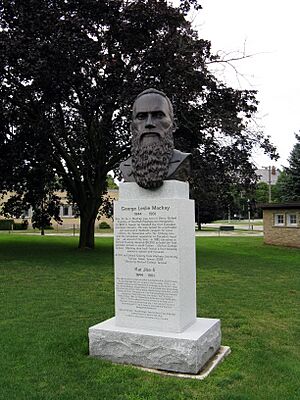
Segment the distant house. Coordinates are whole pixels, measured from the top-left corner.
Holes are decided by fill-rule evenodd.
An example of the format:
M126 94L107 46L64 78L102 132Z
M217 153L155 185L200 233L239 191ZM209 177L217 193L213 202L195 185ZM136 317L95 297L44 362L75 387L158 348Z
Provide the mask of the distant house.
M281 172L280 170L275 168L275 166L268 166L270 167L265 167L258 169L255 171L258 178L258 182L263 182L268 184L275 185Z
M267 244L295 247L300 247L300 202L291 203L265 204L260 207L263 209L264 235L264 242Z
M62 228L71 229L75 225L79 225L80 221L78 216L78 212L71 203L70 205L66 192L56 192L55 194L61 199L60 204L60 210L59 215L63 221L61 225ZM31 206L28 210L24 210L23 215L19 218L12 217L16 222L20 222L23 220L27 220L30 228L31 224L31 220L33 211ZM118 190L114 189L108 189L108 195L111 200L118 200L119 194ZM102 215L99 221L97 219L95 223L97 224L104 221L108 223L112 227L113 223L112 219ZM9 193L4 196L2 200L0 200L0 211L1 209L1 205L9 198L11 194ZM58 226L53 219L52 224ZM4 217L0 215L0 219L5 219Z

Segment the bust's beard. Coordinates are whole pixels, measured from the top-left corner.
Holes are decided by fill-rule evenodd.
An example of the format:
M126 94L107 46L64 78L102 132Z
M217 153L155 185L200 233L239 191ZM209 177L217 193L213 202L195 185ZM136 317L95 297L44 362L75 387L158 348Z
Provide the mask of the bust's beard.
M141 145L141 142L138 133L133 131L132 147L131 151L132 157L133 175L137 184L146 189L154 189L160 187L163 183L163 181L167 176L169 168L169 163L172 157L174 148L172 126L168 131L164 139L160 139L159 141L152 144Z

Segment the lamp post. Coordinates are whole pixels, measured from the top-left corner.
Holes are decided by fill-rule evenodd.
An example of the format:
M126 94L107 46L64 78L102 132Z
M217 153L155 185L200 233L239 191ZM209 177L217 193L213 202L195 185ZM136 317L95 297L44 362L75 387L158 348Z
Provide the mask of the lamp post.
M248 216L249 230L251 229L250 221L251 217L251 209L250 204L250 200L248 197L247 202L248 212Z

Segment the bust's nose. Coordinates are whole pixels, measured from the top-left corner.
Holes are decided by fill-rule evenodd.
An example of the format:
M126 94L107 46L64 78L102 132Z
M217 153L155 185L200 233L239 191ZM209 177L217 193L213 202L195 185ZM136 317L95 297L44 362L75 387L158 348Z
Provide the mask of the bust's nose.
M150 129L155 127L155 124L152 117L151 113L150 112L147 116L146 125L145 123L145 128L149 128L147 129L151 128Z

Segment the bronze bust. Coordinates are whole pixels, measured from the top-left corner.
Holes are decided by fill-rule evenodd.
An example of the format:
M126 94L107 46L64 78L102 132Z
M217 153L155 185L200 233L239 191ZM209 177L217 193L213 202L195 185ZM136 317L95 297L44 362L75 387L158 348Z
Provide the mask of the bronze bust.
M186 181L189 175L190 167L189 153L183 153L178 150L174 149L173 133L176 129L173 112L173 108L169 98L162 92L151 88L140 93L135 100L133 106L131 129L132 139L131 157L121 163L120 168L125 182L135 182L140 186L147 189L155 189L162 185L164 180L169 180L173 179L177 180Z

